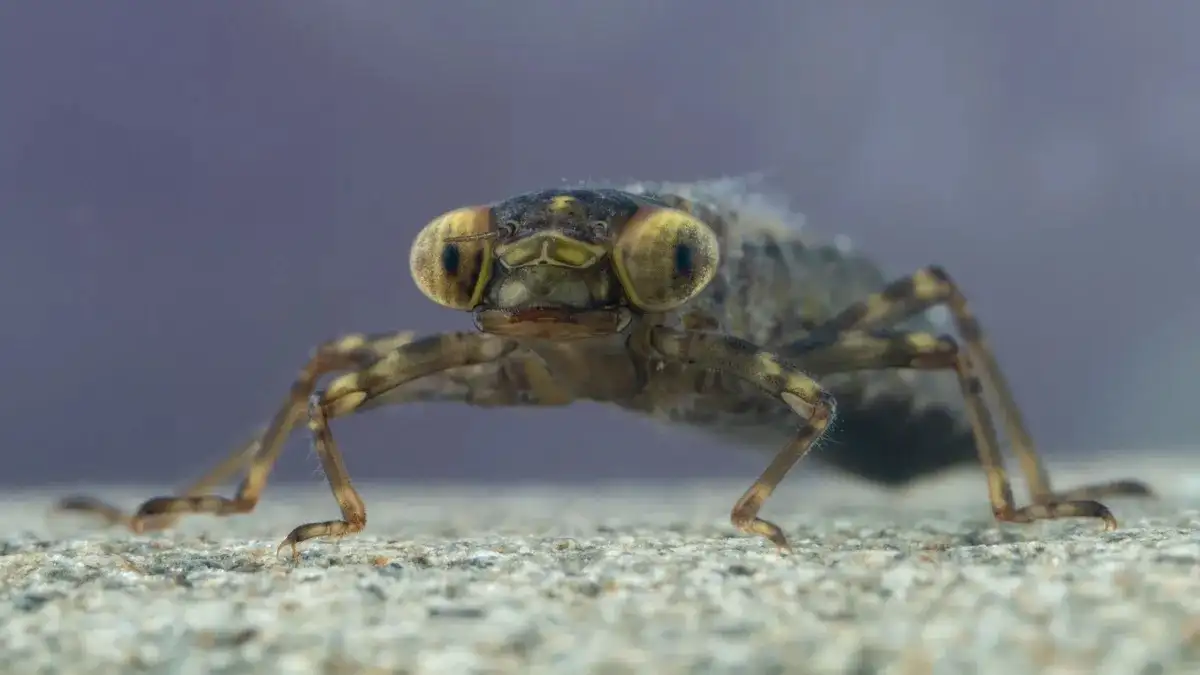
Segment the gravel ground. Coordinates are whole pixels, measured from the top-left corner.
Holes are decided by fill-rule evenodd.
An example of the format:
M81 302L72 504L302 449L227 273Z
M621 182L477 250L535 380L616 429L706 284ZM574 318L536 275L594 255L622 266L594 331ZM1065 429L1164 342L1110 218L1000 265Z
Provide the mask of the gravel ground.
M0 673L50 673L656 673L989 673L1156 674L1200 672L1200 473L1163 465L1157 472L1135 471L1165 493L1158 501L1110 501L1123 527L1111 534L1083 520L1001 527L991 520L981 478L975 473L946 477L890 495L850 482L799 477L786 483L764 512L787 529L797 553L784 559L759 540L733 534L725 516L745 481L669 487L487 488L360 485L371 517L366 533L337 542L309 544L298 564L274 556L276 543L299 521L328 518L336 508L321 485L273 486L255 514L230 519L192 518L170 533L145 536L91 528L85 520L45 517L55 492L6 493L0 523ZM1128 466L1058 473L1063 486L1093 477L1126 477ZM163 487L107 489L99 493L129 507Z

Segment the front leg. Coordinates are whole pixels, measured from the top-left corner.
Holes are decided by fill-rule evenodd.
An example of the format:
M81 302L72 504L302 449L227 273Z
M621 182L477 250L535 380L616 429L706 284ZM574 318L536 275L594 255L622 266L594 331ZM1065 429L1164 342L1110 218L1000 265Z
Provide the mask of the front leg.
M965 352L965 357L976 367L997 398L1004 425L1028 484L1033 501L1052 510L1060 503L1100 498L1106 496L1147 496L1153 493L1142 481L1122 480L1060 492L1053 491L1049 475L1038 453L1009 386L987 342L981 325L971 312L964 296L949 275L941 267L931 266L889 284L880 292L850 306L825 323L813 329L808 337L783 349L786 354L803 348L804 343L814 340L832 342L847 331L868 331L896 323L938 305L947 305ZM984 460L989 482L1009 491L1009 482L998 452L992 461Z
M329 426L329 418L389 405L418 401L452 401L487 407L525 405L548 406L565 405L574 399L569 392L554 381L544 362L531 353L506 355L502 358L452 365L446 369L383 390L354 372L334 382L329 392L315 392L308 400L308 424L314 447L341 512L342 519L302 524L293 529L279 546L280 552L286 545L291 547L293 560L298 558L297 544L318 537L340 537L361 531L366 526L366 509L363 500L353 486L341 454Z
M361 531L366 525L366 506L352 484L339 449L329 427L329 419L384 406L417 401L453 401L479 406L558 406L572 402L573 395L553 380L544 363L533 354L512 353L513 345L500 343L492 336L468 333L464 338L480 342L479 347L446 356L438 370L429 365L422 376L413 378L400 374L399 364L404 359L392 359L397 363L371 375L370 369L345 375L332 383L328 390L311 394L308 403L308 424L314 446L342 515L342 519L302 524L293 529L278 547L291 546L293 559L298 558L297 544L318 537L340 537ZM443 341L450 336L438 336Z
M299 560L297 543L317 537L339 537L361 531L366 526L366 507L360 495L353 486L340 451L337 446L330 429L325 408L329 402L322 392L312 394L309 400L308 411L309 418L308 425L312 438L313 445L342 514L341 520L323 521L303 524L294 528L277 548L277 554L286 546L290 546L293 560Z
M321 345L294 382L287 398L263 433L196 484L205 487L214 485L241 466L246 466L246 474L233 498L203 493L194 485L181 496L158 497L145 501L132 518L124 518L114 509L89 498L73 498L60 503L61 508L96 512L127 524L134 531L146 531L149 525L165 527L181 515L196 513L223 515L248 513L255 507L285 441L297 422L311 412L311 398L321 376L340 370L354 370L333 381L320 398L320 415L309 417L317 432L318 450L325 449L321 456L336 497L343 498L328 464L332 460L340 466L340 454L328 438L322 440L320 431L328 432L323 420L352 413L374 398L409 381L449 369L499 359L515 349L515 343L493 336L471 332L442 334L413 341L408 333L370 337L355 335Z
M761 507L791 468L809 451L831 423L835 414L835 403L832 395L822 389L818 383L775 355L741 339L730 336L692 331L680 331L662 327L651 328L649 343L652 349L666 359L725 372L748 381L781 400L800 416L802 424L794 439L778 452L770 464L735 504L731 512L731 521L740 531L760 535L772 541L782 553L792 551L785 535L777 525L758 517Z
M292 386L292 392L273 418L272 424L258 431L253 437L230 454L218 465L203 475L171 499L181 500L197 498L210 492L256 462L262 463L264 455L264 439L273 438L277 447L288 436L295 421L296 406L303 401L301 394L312 389L321 376L340 370L365 367L413 340L415 334L409 330L376 334L349 334L318 346ZM55 510L82 513L98 516L109 525L120 525L136 532L163 530L173 526L182 515L197 510L187 508L182 501L177 501L176 508L154 515L143 514L130 515L117 507L90 496L71 496L60 500ZM265 468L268 473L275 459L270 459ZM279 448L275 447L272 458L278 455ZM266 477L264 472L260 477L264 482Z

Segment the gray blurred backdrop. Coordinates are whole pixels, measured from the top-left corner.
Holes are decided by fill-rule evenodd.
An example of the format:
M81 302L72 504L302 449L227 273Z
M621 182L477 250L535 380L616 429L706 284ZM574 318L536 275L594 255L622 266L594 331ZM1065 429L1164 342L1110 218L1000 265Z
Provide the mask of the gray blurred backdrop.
M152 480L180 482L209 466L266 420L314 343L346 331L465 328L470 319L424 301L406 274L410 237L438 212L569 179L691 179L757 173L788 196L816 231L850 236L898 275L928 262L944 263L968 290L1047 453L1100 453L1123 447L1187 450L1198 430L1200 232L1200 4L1189 0L1124 2L699 0L318 2L314 1L8 2L0 4L0 425L3 483ZM499 411L417 406L337 422L353 477L473 480L585 479L758 472L766 458L667 432L617 412L583 405L565 411ZM316 460L297 436L278 477L315 482Z

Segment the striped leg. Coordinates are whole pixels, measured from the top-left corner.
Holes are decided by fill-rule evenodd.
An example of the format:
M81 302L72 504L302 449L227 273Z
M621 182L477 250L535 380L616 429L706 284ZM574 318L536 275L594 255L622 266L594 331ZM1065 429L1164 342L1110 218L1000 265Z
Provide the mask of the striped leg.
M725 372L753 383L784 402L799 415L802 423L795 438L782 448L759 477L734 505L731 512L731 523L742 532L759 535L772 541L782 553L792 551L785 535L777 525L758 517L761 507L789 471L812 447L832 422L835 412L835 403L832 396L806 375L769 352L764 351L745 341L726 335L693 331L678 331L657 326L650 335L650 346L664 358Z
M868 331L898 322L938 305L947 305L962 343L957 370L964 379L964 395L973 398L968 392L982 393L984 381L989 385L997 400L1004 425L1030 489L1034 506L1017 509L998 445L985 442L978 447L981 462L987 475L991 500L997 519L1010 522L1028 522L1041 519L1092 514L1104 518L1110 527L1115 525L1104 506L1092 500L1108 496L1148 496L1152 490L1141 481L1125 480L1055 492L1006 380L987 342L980 324L971 313L965 298L948 274L939 267L926 267L907 277L894 281L880 292L852 305L811 332L810 336L783 350L789 353L807 341L835 342L838 335L851 331ZM992 423L985 406L969 404L968 411L977 439L987 436Z

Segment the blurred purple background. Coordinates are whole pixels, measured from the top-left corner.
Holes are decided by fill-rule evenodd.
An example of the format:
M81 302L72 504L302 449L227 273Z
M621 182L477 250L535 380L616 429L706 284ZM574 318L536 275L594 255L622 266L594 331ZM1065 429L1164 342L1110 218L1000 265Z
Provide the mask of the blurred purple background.
M470 320L424 301L406 274L409 240L427 219L448 208L578 179L685 180L761 172L823 233L848 235L899 275L928 262L941 262L965 285L1047 453L1099 453L1122 447L1189 448L1200 428L1192 403L1200 397L1200 72L1200 2L1160 0L1133 2L873 2L672 0L352 3L310 1L107 2L7 2L0 6L0 366L1 482L185 480L211 465L266 420L314 343L346 331L464 329ZM589 404L566 410L491 411L431 406L372 413L336 423L354 478L534 480L757 473L766 460ZM311 481L318 464L297 436L276 476Z

